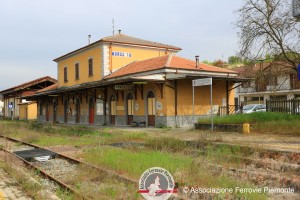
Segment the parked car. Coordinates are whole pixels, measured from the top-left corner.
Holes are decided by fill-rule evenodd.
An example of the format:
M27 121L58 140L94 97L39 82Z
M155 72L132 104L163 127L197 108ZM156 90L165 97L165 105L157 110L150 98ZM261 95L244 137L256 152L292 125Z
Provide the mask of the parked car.
M250 104L243 106L242 111L242 113L246 113L247 114L255 112L266 112L266 105L262 104ZM240 109L239 111L238 109L237 113L241 113Z
M298 106L295 110L295 114L300 114L300 106Z

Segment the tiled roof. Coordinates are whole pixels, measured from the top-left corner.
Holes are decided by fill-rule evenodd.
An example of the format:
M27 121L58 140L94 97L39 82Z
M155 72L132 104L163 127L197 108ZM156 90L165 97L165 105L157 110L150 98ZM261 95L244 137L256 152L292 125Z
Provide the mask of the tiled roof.
M113 78L133 74L149 71L161 69L177 69L195 71L217 72L224 73L232 73L237 74L234 71L217 67L201 63L200 63L198 68L196 68L196 66L195 61L190 60L180 57L172 55L166 55L164 56L158 57L141 61L131 63L123 67L109 75L104 78L106 79Z
M23 97L31 96L35 94L37 92L35 91L23 91L21 95Z
M59 57L53 60L56 62L66 57L96 45L99 43L104 42L111 42L115 43L124 44L136 45L154 47L161 48L165 48L171 50L179 51L182 49L180 48L175 46L159 43L141 39L134 37L129 36L124 34L116 34L116 35L105 37L97 41L78 49Z
M53 90L58 88L58 83L54 83L56 84L53 84L47 87L37 91L37 93L45 92L46 91Z
M129 36L124 34L119 34L111 36L102 38L102 41L107 42L113 42L125 44L131 44L138 45L155 47L172 49L177 50L181 50L181 48L175 46L159 43L146 40L141 39L134 37Z
M232 70L238 73L240 76L245 77L255 77L258 72L270 72L274 71L281 72L287 72L292 71L290 65L287 63L282 62L278 61L274 61L276 62L268 62L260 63L256 63L252 65L249 65L241 67L233 68Z
M58 82L57 81L57 80L49 76L44 76L46 77L42 77L28 82L9 88L1 91L0 92L1 93L8 91L16 91L28 88L29 87L43 82L48 81L54 83Z

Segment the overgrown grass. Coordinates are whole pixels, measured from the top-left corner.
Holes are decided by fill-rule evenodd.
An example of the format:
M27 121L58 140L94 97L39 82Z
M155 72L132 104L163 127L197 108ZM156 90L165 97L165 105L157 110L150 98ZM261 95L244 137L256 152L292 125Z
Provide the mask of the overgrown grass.
M257 123L266 122L277 121L275 122L282 121L300 121L300 115L294 115L282 113L268 112L253 112L255 113L245 114L238 114L234 115L220 116L214 117L214 123L219 124L231 124L250 123ZM210 123L210 118L201 118L197 121L200 123Z
M2 134L22 140L26 142L32 143L43 146L62 145L85 146L97 146L102 145L109 144L122 141L143 141L147 136L147 134L142 132L125 133L121 131L115 130L110 128L98 129L82 126L53 126L48 124L44 125L36 122L32 123L25 122L19 121L2 121L0 124L0 134Z
M238 155L240 156L244 155L242 150L236 147L232 147L219 145L214 146L208 143L201 143L200 139L193 143L169 137L164 137L150 138L147 133L139 132L123 132L113 128L97 129L86 127L53 126L49 125L32 124L24 122L11 122L7 121L0 124L0 133L4 134L30 142L41 145L67 145L82 146L87 145L92 148L85 151L79 156L88 162L138 180L142 173L148 168L157 166L168 169L173 175L176 181L180 183L180 186L224 187L247 187L253 186L245 181L238 181L228 177L213 172L205 163L217 163L221 161L231 163L240 161L237 160L229 160L228 156ZM113 181L95 186L95 188L88 187L79 180L94 181L102 181L102 177L96 174L92 175L90 171L85 174L77 174L71 182L81 191L96 192L103 195L103 199L112 199L121 194L113 188L115 188L126 193L126 190L135 191L135 188L131 188ZM104 145L119 142L125 142L128 141L145 142L145 148L128 148L130 149L108 147ZM235 197L245 196L249 199L265 199L264 194L260 194L259 197L249 194L234 194ZM188 152L184 150L194 150L200 154L182 154ZM133 195L128 198L133 199L140 197L139 195ZM201 160L201 162L194 162L197 160Z
M178 152L188 147L185 141L180 140L178 139L167 137L161 137L159 138L148 138L145 142L145 146L153 150L160 151L165 151Z
M239 181L223 175L217 176L212 174L205 164L206 160L207 159L197 158L198 160L202 159L202 163L195 162L195 158L177 153L176 154L163 151L139 151L139 152L126 149L110 148L99 148L86 151L81 156L85 160L98 166L111 170L113 170L128 177L138 180L142 173L147 169L154 166L166 168L172 173L176 181L180 187L188 186L205 188L209 187L218 188L227 188L244 187L242 188L250 187L254 188L255 186L244 181ZM238 149L233 150L228 148L224 149L214 153L212 149L208 154L209 159L213 158L217 159L228 153L232 154L238 151ZM266 199L266 194L253 194L249 193L247 194L233 194L233 196L241 198L242 197L248 199ZM222 193L217 197L222 199Z
M214 124L234 124L251 123L251 130L261 133L284 134L300 135L300 115L294 115L282 113L268 112L257 112L249 114L241 114L222 116L214 117ZM210 118L201 118L197 121L200 123L210 123Z
M122 149L107 147L105 148L98 148L89 150L83 153L82 157L89 162L99 166L105 167L109 169L113 169L119 173L138 179L145 170L154 166L157 166L165 168L172 172L186 168L191 165L193 158L178 154L173 154L165 152L159 151L141 151L137 152L125 149Z
M91 199L95 199L96 196L98 200L99 199L107 200L114 199L139 199L140 195L136 192L137 190L136 185L122 182L116 179L116 178L98 170L88 168L81 166L77 173L73 176L68 177L65 181L66 183L74 186L80 193L84 194L87 198Z

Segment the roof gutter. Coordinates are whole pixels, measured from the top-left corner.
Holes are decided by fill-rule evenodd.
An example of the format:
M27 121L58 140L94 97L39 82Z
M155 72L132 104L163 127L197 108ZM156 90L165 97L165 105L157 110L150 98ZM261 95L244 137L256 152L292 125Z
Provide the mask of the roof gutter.
M113 81L128 79L132 77L133 76L144 76L157 74L166 73L166 74L168 73L173 74L171 73L178 74L186 74L199 75L215 77L221 77L219 76L228 77L237 77L237 74L235 73L223 72L216 72L198 71L194 71L178 69L173 69L166 68L162 69L137 73L129 74L124 76L112 78L108 78L106 79L108 82Z

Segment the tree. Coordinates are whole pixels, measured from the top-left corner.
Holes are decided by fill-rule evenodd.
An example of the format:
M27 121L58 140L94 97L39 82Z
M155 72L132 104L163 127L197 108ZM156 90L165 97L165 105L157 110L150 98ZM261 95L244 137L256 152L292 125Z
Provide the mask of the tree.
M244 4L237 12L239 16L235 26L240 30L239 35L240 50L239 51L240 56L244 59L255 61L265 57L272 58L272 62L276 62L281 61L287 63L289 68L297 70L297 66L300 62L300 24L292 15L292 11L291 0L244 0Z
M230 64L234 64L243 63L243 61L240 57L236 56L231 56L229 57L228 58L228 63Z
M219 59L217 60L216 60L211 64L214 66L224 68L226 63L223 61Z

